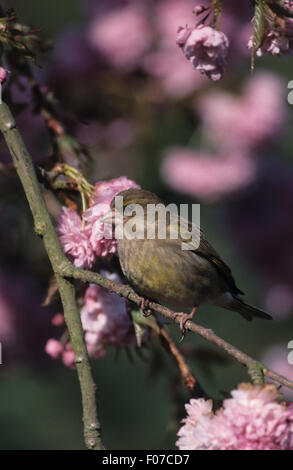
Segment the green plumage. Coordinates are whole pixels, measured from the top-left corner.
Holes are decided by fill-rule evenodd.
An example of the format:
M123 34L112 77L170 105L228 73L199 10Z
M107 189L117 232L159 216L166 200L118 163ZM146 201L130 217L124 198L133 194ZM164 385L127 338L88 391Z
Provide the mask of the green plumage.
M124 238L118 241L118 253L122 271L130 283L138 293L144 297L168 306L179 311L196 307L205 304L214 304L230 310L235 310L249 320L254 316L270 319L270 315L245 303L239 296L242 292L236 285L230 269L221 258L214 248L207 241L202 231L190 224L187 228L197 231L200 237L199 246L194 244L192 237L184 241L179 235L177 239L171 239L172 224L179 222L170 217L167 220L167 239L159 239L157 232L158 221L155 219L156 230L154 239L131 239ZM118 194L123 197L123 210L130 204L139 204L144 210L142 217L146 227L146 214L147 204L157 204L162 203L156 195L147 191L134 189L129 189ZM182 250L182 241L192 248L189 250ZM131 220L131 216L123 218L124 226ZM114 207L114 201L111 202L112 210Z

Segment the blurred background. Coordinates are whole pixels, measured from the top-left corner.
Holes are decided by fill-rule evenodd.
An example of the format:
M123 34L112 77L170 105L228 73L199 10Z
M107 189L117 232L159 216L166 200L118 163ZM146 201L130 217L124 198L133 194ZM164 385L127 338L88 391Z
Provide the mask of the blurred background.
M293 379L293 366L288 363L288 342L293 339L293 174L292 107L288 103L288 83L292 78L292 58L266 57L256 60L256 71L251 75L247 42L251 34L251 12L248 0L225 1L222 24L231 44L227 71L222 81L213 83L193 70L175 43L177 27L194 24L193 9L197 2L193 0L66 0L59 2L9 0L0 2L4 8L14 7L21 21L41 30L42 37L53 39L55 48L41 70L34 70L40 82L49 86L65 109L73 116L67 123L72 135L89 148L92 159L84 172L91 183L124 175L133 179L145 189L155 192L166 202L201 203L201 225L209 240L231 267L238 285L245 293L248 301L271 312L274 322L257 321L247 322L235 313L216 308L199 308L195 320L250 355L262 360L276 371ZM0 449L83 449L80 395L76 373L45 353L45 342L57 332L51 321L57 306L42 307L50 274L50 267L41 242L33 232L31 216L17 178L0 172L0 212L2 216L0 238L0 340L2 344L2 363L0 367ZM188 394L180 383L174 362L156 342L144 348L144 358L108 347L105 357L92 360L105 445L107 449L173 449ZM226 355L195 335L188 334L181 347L192 370L211 398L222 399L240 382L249 380L245 369ZM17 122L36 163L41 165L51 153L50 140L42 118L34 112L26 83L13 89ZM9 157L2 138L0 144L0 163L8 163ZM181 336L177 326L167 325L169 332L177 342ZM293 399L288 390L283 389L286 398Z

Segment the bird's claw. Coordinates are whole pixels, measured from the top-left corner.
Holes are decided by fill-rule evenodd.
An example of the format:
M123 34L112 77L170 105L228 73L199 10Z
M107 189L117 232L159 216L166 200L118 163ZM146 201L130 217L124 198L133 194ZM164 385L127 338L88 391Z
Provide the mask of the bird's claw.
M192 320L196 309L196 307L195 306L189 314L187 314L182 312L178 313L176 313L176 317L174 318L177 318L177 316L180 316L180 324L179 322L181 333L182 331L182 336L180 340L179 341L180 344L184 339L187 331L186 326L185 326L187 321Z
M149 304L149 300L144 298L141 298L140 310L141 310L144 317L149 317L152 313L151 309L148 308Z

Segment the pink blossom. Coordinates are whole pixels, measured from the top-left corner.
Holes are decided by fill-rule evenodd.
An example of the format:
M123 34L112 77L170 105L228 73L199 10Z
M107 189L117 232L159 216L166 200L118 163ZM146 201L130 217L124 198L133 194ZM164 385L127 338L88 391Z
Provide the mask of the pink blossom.
M89 43L103 54L112 65L118 68L131 69L137 65L140 58L146 51L150 45L152 36L151 35L150 28L145 10L142 5L137 5L133 3L122 7L116 8L110 11L106 11L102 14L98 14L91 24L88 35Z
M169 185L178 191L195 196L201 199L212 201L232 192L245 187L253 181L256 174L256 169L254 161L248 156L244 154L235 154L224 157L196 152L187 148L173 148L168 151L163 163L161 170L162 175Z
M257 48L256 55L261 56L266 53L273 55L286 54L292 54L293 50L293 18L282 16L283 26L279 28L276 24L273 30L269 27L261 47ZM284 3L287 8L291 9L293 15L293 2L289 0L288 1L284 0ZM253 38L251 37L248 43L248 48L252 50L253 44Z
M117 347L124 347L135 342L135 338L133 326L130 318L127 312L126 303L125 299L121 298L116 294L108 291L97 285L90 285L85 294L85 304L81 311L81 318L85 334L85 338L90 354L98 358L105 353L105 347L108 345L114 345ZM119 281L118 275L102 272L101 274L106 275L109 279Z
M98 182L95 186L95 191L92 205L88 210L83 213L83 218L86 222L86 227L89 232L89 238L92 247L97 256L106 257L112 256L117 250L117 246L112 227L101 222L102 217L110 210L110 204L113 198L121 191L131 188L139 188L139 186L133 181L125 177L119 177L111 180Z
M7 286L5 280L5 275L1 271L0 284L0 330L1 338L5 339L6 344L11 343L15 345L17 342L17 332L14 323L15 310L9 301L9 297L7 300ZM11 278L11 286L13 284Z
M67 343L65 347L64 348L62 355L62 360L64 364L65 365L70 368L75 369L76 367L75 362L75 358L73 349L71 343Z
M186 58L192 63L193 67L213 80L217 80L221 79L226 65L229 44L229 40L225 34L214 29L208 26L201 25L194 29L187 27L184 28L180 27L178 31L177 44L181 47Z
M58 219L58 224L57 231L63 249L73 262L75 266L85 268L91 268L95 261L95 254L90 242L90 236L91 232L89 227L82 227L82 221L80 216L76 212L63 206L61 214Z
M2 67L0 67L0 84L4 83L5 82L7 77L7 73L8 71Z
M292 405L287 407L277 402L278 396L277 388L273 385L254 386L250 384L242 384L231 393L232 398L224 400L223 407L215 415L212 411L212 403L203 399L192 399L186 406L187 416L183 421L183 425L178 433L179 438L176 444L180 450L293 450L293 410Z
M47 342L45 346L45 350L47 354L51 356L54 359L61 357L64 364L65 365L70 368L75 369L75 358L73 348L71 343L69 342L65 344L53 338L52 338L47 341Z
M291 48L291 42L287 37L280 34L274 31L271 31L267 33L263 43L261 47L257 49L256 54L258 57L262 57L264 54L268 53L272 55L278 55L282 53L288 53ZM251 37L248 42L248 49L252 49L253 45L253 40Z
M58 313L56 314L55 314L51 321L52 325L56 326L60 326L64 324L64 315L62 313Z
M98 198L102 197L111 201L115 195L122 191L132 188L140 189L140 186L138 185L132 180L124 176L123 176L107 181L100 181L96 183L95 188L95 197Z
M194 6L194 0L180 0L180 3L176 0L161 0L155 3L153 19L154 30L159 39L159 46L160 50L167 50L171 53L177 49L174 46L174 41L179 24L188 24L194 21L194 15L192 11Z
M145 71L156 79L164 93L172 98L181 98L191 93L202 85L206 78L199 74L194 74L194 71L190 65L185 59L180 50L174 46L174 40L178 28L178 24L186 24L195 20L192 11L194 4L194 0L164 0L154 3L152 11L152 15L153 35L156 40L155 47L141 59L141 64Z
M222 92L218 92L210 93L201 99L199 105L196 102L196 111L200 110L205 133L212 138L216 145L220 145L223 150L227 151L251 148L264 143L276 137L283 127L285 119L285 107L284 92L285 88L282 81L277 77L268 73L261 73L254 76L248 80L242 96L238 97L228 93Z
M55 339L52 338L48 340L45 346L45 350L48 355L55 359L61 356L64 349L64 347L61 343L61 342Z

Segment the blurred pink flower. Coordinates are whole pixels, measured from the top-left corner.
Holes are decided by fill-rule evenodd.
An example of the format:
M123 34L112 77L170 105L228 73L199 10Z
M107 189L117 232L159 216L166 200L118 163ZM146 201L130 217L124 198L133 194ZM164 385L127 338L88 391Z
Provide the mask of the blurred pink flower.
M291 350L288 348L288 344L281 344L270 347L264 353L261 358L261 362L271 369L289 379L289 380L293 380L293 364L290 364L288 360L288 356ZM293 390L282 386L280 390L286 400L293 400Z
M268 73L261 73L254 76L248 80L242 96L238 97L228 93L218 92L210 93L202 98L199 103L196 101L196 112L200 111L205 133L212 138L212 140L224 150L247 149L262 144L266 143L276 137L281 131L285 121L285 116L286 112L284 94L285 88L281 79L278 77Z
M60 341L53 338L50 338L47 342L45 346L45 352L53 359L57 359L61 357L64 364L65 365L70 368L75 369L75 363L74 352L72 346L70 342L64 344Z
M6 80L8 71L2 67L0 67L0 84L4 83Z
M261 47L257 49L256 54L258 57L262 57L264 54L269 53L272 55L278 55L282 53L288 53L292 47L292 43L291 45L292 40L290 41L288 37L279 34L274 31L271 31L267 33L263 43ZM248 50L252 49L253 45L253 41L252 36L248 42Z
M144 70L154 77L159 80L161 86L167 95L174 99L178 98L182 98L196 90L204 84L206 77L200 74L195 74L194 71L190 65L184 58L178 49L174 48L175 49L159 49L147 55L143 62Z
M73 349L71 343L67 343L64 348L62 355L62 360L65 366L74 369L76 368L75 362L75 358Z
M293 450L293 405L287 407L279 403L277 388L273 385L254 386L250 384L240 384L237 390L231 391L232 398L223 401L223 407L215 415L212 411L212 402L201 399L192 399L186 406L187 416L183 421L183 425L178 433L179 438L176 444L180 450Z
M276 23L274 29L269 30L260 48L256 52L256 56L261 56L266 53L269 53L273 55L286 54L292 54L293 50L293 18L283 16L283 25L278 27ZM293 2L290 0L284 0L284 3L287 8L291 9L293 15ZM253 41L251 36L248 43L248 48L252 49L253 45Z
M76 212L65 207L64 206L58 220L57 232L63 249L65 254L69 255L70 258L75 266L90 269L93 265L95 261L95 254L90 242L90 233L91 235L90 227L86 226L82 229L82 221L80 216Z
M95 186L95 192L92 205L88 210L83 213L83 218L86 222L86 227L89 232L89 238L92 247L97 256L105 257L113 255L117 251L116 241L112 232L112 227L101 222L102 217L110 210L110 204L113 198L121 191L131 188L140 188L134 181L123 176L107 181L100 181Z
M12 344L17 342L17 335L16 326L14 320L14 315L15 313L12 305L10 305L9 299L6 298L7 296L6 290L7 286L5 286L6 282L5 281L5 274L1 272L0 285L0 335L1 341L8 344L10 343Z
M254 180L256 173L256 168L254 162L249 156L242 154L236 155L236 154L224 157L201 153L185 148L177 147L168 151L162 165L161 171L163 179L172 187L176 190L180 192L195 196L201 199L212 201L241 188L245 187Z
M63 313L58 313L56 314L55 314L51 321L52 325L56 326L60 326L64 324L64 317Z
M221 79L226 65L229 44L229 40L225 34L208 26L200 25L194 29L187 27L180 27L178 31L177 43L182 50L187 59L192 63L193 67L213 80L217 80Z
M200 87L204 81L204 77L199 74L194 74L194 71L190 65L185 59L180 50L174 46L178 24L186 24L195 20L192 11L194 4L194 0L182 0L179 2L176 0L161 0L154 3L151 18L152 16L153 37L155 40L155 47L150 50L142 59L141 64L145 71L156 79L165 93L172 98L181 98L191 93Z
M125 69L131 69L138 65L138 61L150 46L152 38L150 27L145 10L142 4L131 3L123 7L119 7L112 10L98 13L92 22L88 32L89 43L103 54L112 66Z
M48 340L45 346L45 352L53 358L55 359L61 356L64 349L64 348L61 342L53 338L52 338Z
M108 345L113 345L117 347L124 347L130 344L135 344L135 336L132 322L127 312L126 301L115 293L111 293L99 286L95 285L90 285L85 294L85 304L81 311L81 318L85 334L85 338L89 351L92 356L99 357L105 353L105 347ZM105 272L100 273L112 280L120 281L119 276Z
M161 0L155 3L153 19L153 25L155 34L159 37L159 45L160 49L176 50L174 46L174 38L175 40L179 24L188 24L194 22L195 18L193 12L194 4L194 0L180 0L180 3L176 0Z

